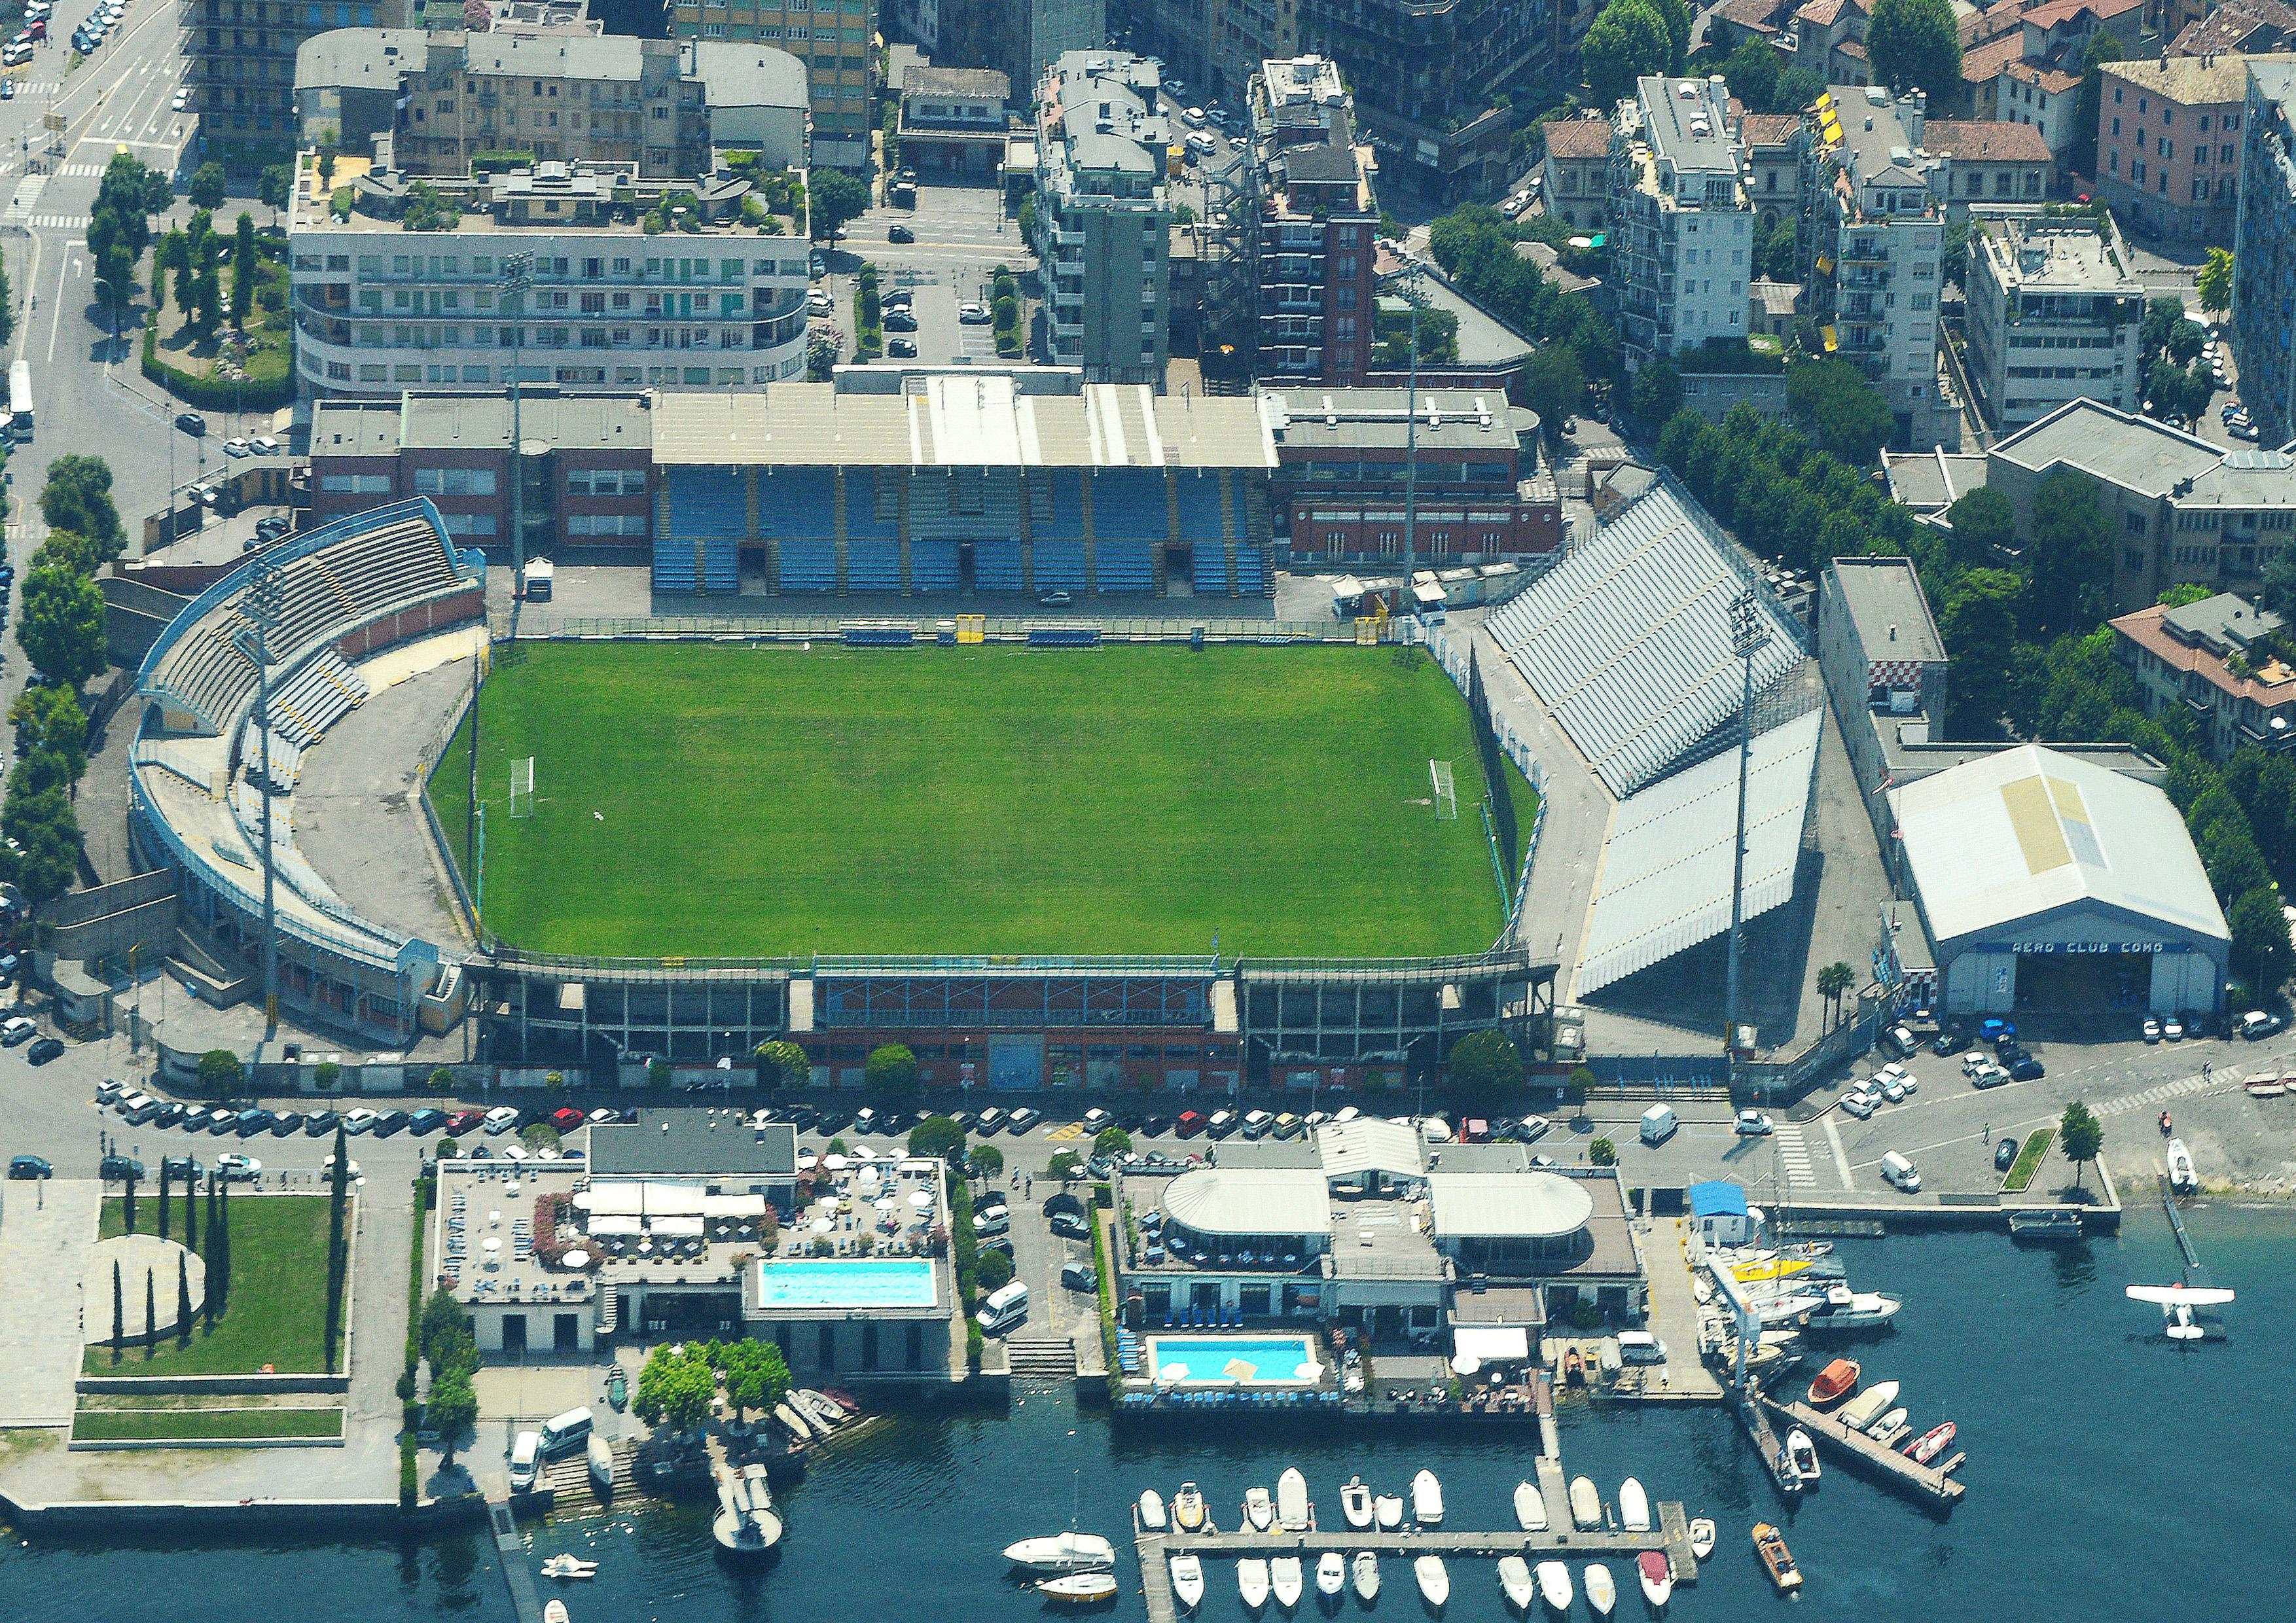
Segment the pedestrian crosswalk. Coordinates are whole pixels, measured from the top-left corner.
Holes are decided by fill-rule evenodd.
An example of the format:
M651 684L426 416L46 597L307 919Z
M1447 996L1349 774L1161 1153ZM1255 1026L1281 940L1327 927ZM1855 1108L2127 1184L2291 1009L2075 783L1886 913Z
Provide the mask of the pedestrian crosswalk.
M2196 1075L2111 1100L2094 1107L2094 1113L2100 1117L2156 1105L2220 1086L2232 1086L2239 1079L2236 1074L2230 1073L2221 1078L2208 1074Z
M1775 1134L1779 1159L1790 1185L1800 1188L1815 1187L1817 1182L1809 1152L1801 1127L1780 1124Z
M65 164L57 172L61 176L70 177L93 178L100 176L103 172L105 166L100 163L89 162L77 162Z
M22 222L33 229L84 232L89 224L89 215L82 214L37 214L29 216Z

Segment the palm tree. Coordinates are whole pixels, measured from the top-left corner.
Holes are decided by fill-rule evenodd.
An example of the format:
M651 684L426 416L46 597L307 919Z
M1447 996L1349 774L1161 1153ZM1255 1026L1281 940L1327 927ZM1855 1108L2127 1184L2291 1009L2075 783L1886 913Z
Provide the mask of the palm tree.
M1836 961L1821 968L1816 979L1816 990L1827 1001L1829 1008L1829 1027L1839 1021L1841 1001L1855 986L1856 972L1848 962Z

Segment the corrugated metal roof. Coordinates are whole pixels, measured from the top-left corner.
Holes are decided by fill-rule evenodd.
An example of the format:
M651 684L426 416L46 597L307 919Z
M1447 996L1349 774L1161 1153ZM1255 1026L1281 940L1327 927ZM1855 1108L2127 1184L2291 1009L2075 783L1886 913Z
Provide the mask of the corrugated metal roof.
M1429 1180L1434 1234L1440 1241L1464 1238L1558 1238L1579 1231L1593 1215L1593 1198L1577 1181L1551 1172L1506 1173L1460 1173L1436 1171Z
M1169 1183L1160 1203L1167 1217L1197 1234L1218 1236L1305 1236L1327 1234L1331 1228L1330 1204L1324 1171L1311 1169L1221 1168L1184 1172Z

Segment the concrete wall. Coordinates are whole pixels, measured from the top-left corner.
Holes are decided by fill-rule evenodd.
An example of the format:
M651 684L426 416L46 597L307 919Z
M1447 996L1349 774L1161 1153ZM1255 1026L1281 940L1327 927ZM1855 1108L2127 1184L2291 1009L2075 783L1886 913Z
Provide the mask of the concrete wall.
M1751 373L1686 373L1682 374L1683 405L1718 422L1735 404L1747 403L1766 415L1784 417L1787 410L1785 385L1783 374Z

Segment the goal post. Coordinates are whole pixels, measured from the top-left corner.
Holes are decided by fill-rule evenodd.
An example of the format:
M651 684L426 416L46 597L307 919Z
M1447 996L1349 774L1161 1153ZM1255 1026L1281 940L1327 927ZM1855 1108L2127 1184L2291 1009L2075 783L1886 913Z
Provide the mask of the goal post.
M1432 801L1436 818L1439 821L1456 820L1457 816L1454 768L1451 760L1431 759L1429 763L1433 797Z
M514 820L531 817L534 797L534 758L527 757L512 761L510 769L508 813Z

